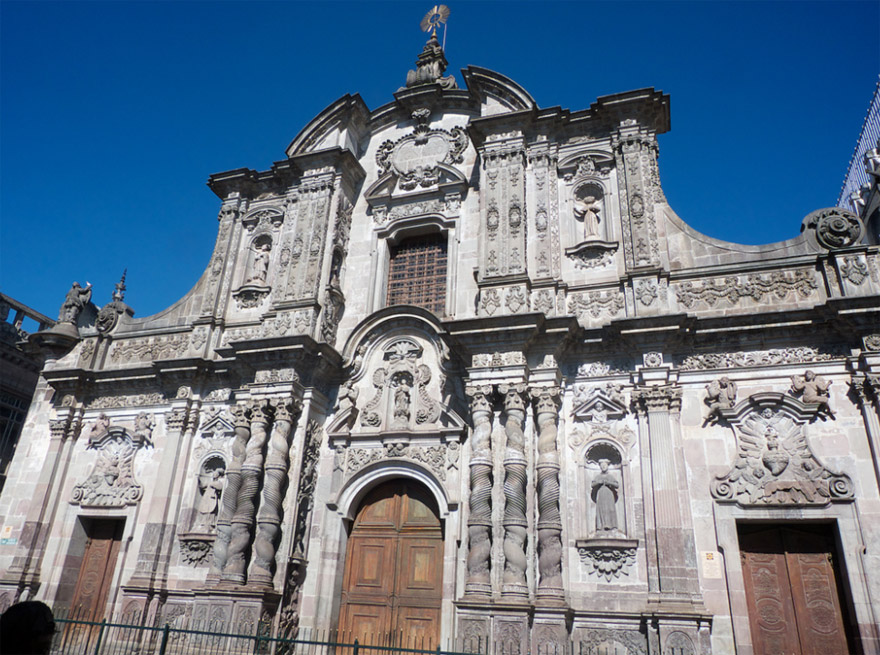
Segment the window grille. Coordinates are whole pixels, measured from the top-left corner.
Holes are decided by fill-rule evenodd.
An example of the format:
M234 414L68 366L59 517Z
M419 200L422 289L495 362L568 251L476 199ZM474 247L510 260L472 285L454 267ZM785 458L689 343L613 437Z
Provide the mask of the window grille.
M425 308L440 316L445 315L447 260L447 245L445 237L439 233L404 239L399 245L391 246L387 301L387 305L408 304Z

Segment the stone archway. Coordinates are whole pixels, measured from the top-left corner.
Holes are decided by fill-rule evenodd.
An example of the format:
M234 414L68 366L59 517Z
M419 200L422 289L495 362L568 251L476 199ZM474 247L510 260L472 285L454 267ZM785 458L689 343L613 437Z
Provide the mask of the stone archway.
M357 510L347 545L339 624L339 640L350 643L357 639L360 643L431 649L439 644L443 571L443 526L434 497L426 487L411 479L397 478L380 483L365 495Z

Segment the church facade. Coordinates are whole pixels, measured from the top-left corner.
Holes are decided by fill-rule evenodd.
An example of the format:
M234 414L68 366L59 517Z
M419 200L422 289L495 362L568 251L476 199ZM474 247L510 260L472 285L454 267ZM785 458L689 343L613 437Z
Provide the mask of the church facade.
M91 289L71 288L56 326L31 337L47 358L0 503L0 605L27 598L156 625L201 621L245 633L264 621L280 636L325 629L362 642L393 633L399 643L510 653L535 651L650 654L880 653L880 248L861 216L840 208L820 209L803 218L799 237L760 247L709 239L686 225L667 203L659 178L657 137L670 126L669 96L648 88L600 98L585 110L540 109L526 90L499 73L473 66L463 70L464 89L445 76L446 57L433 35L394 101L371 111L358 96L342 96L307 125L268 171L239 169L211 176L209 184L220 200L217 239L206 271L187 296L157 315L134 319L121 283L100 311L91 302Z

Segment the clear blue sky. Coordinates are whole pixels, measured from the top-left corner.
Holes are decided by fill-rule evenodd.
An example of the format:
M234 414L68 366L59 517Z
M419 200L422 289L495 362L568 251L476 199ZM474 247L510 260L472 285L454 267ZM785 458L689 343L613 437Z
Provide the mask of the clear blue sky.
M128 302L140 317L160 311L185 294L198 279L213 249L219 201L204 184L210 174L243 166L263 170L284 157L284 148L312 117L344 93L360 93L371 109L390 101L426 40L417 24L433 2L60 2L3 2L0 14L0 290L54 318L72 280L93 282L95 304L106 303L123 268L128 268ZM523 85L543 107L587 108L598 96L651 86L671 95L672 131L660 137L660 177L673 209L696 229L719 238L752 244L796 237L803 216L817 208L834 205L880 69L880 4L876 2L473 2L452 0L446 51L452 73L471 64L500 71Z

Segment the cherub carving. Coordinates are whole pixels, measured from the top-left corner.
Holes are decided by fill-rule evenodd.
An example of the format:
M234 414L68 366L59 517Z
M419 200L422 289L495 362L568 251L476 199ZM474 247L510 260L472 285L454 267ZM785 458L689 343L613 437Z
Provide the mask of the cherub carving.
M110 426L110 419L105 413L101 413L96 420L89 432L89 442L97 441L103 434L107 432Z
M826 380L811 370L807 370L803 376L796 375L791 378L792 382L791 393L796 396L800 395L803 402L809 404L817 404L833 418L834 414L829 405L830 399L829 388L833 382Z
M705 401L709 408L709 412L706 418L707 421L718 416L719 410L732 408L736 404L737 390L737 384L725 376L717 380L714 380L705 386L707 394Z
M148 443L150 442L153 428L155 424L153 417L145 412L140 412L135 419L135 428L134 433L135 437L139 437L144 441Z

